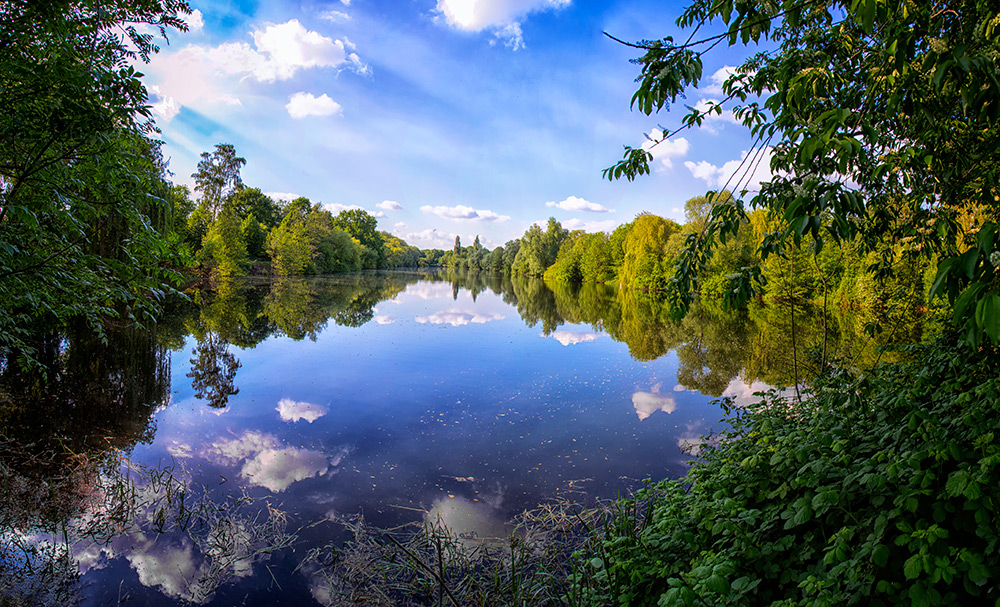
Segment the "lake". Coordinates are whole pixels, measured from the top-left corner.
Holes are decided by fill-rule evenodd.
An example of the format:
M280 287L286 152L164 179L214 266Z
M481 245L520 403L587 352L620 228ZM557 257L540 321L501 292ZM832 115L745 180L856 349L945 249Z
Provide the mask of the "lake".
M329 598L304 555L345 536L344 523L360 519L383 528L419 520L429 512L464 536L484 538L509 534L509 519L558 495L583 501L618 497L640 488L642 479L683 476L704 435L720 430L725 412L712 400L723 395L738 407L755 400L752 393L808 375L824 322L814 314L797 318L794 356L786 309L763 310L735 316L698 310L679 324L669 322L665 303L640 294L597 285L547 285L539 280L452 272L402 271L276 281L243 281L218 285L214 292L192 292L191 301L177 303L151 332L110 326L103 341L82 331L45 338L51 369L46 383L8 361L3 368L0 421L4 436L1 562L8 580L0 590L19 600L119 604L307 604ZM870 356L871 349L843 319L830 319L827 341L845 356Z

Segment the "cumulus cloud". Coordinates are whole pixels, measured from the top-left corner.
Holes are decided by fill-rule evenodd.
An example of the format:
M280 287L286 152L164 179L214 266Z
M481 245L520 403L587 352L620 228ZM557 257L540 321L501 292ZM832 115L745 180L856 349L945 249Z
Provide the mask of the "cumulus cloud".
M312 93L299 92L292 95L288 103L285 107L289 114L294 119L301 119L310 116L326 116L336 114L342 114L342 107L325 93L316 98Z
M523 19L531 13L558 9L569 5L572 0L438 0L436 11L449 26L465 31L476 32L487 30L494 32L489 44L494 45L500 43L514 51L525 48L522 26Z
M265 195L271 198L276 201L290 201L300 197L300 195L295 193L285 192L265 192Z
M600 204L591 202L575 196L570 196L559 202L550 201L545 203L546 206L553 207L568 211L581 211L601 213L615 212L605 207Z
M673 159L686 156L690 148L690 143L686 138L682 137L667 139L663 139L665 133L661 130L657 130L647 134L647 140L642 146L642 148L653 155L654 161L659 161L663 169L669 169L673 168Z
M188 28L189 33L195 33L201 31L204 26L204 21L202 12L198 9L194 9L186 20L189 30Z
M740 160L732 160L725 163L721 166L717 166L705 161L697 162L687 161L683 164L689 169L694 177L703 180L712 188L720 188L758 190L762 182L770 181L772 177L770 165L773 148L766 147L762 150L755 150L752 157L748 157L751 153L746 150L741 151Z
M160 118L162 123L168 122L178 114L181 109L179 104L174 98L162 94L160 87L155 85L151 85L147 87L150 94L150 99L152 112Z
M701 128L713 134L717 134L719 131L718 126L726 123L738 125L742 124L736 117L732 110L724 109L720 114L713 111L705 115L702 123ZM713 105L718 103L718 100L707 98L699 100L695 105L694 108L702 112L707 112Z
M725 65L714 72L709 78L709 84L699 89L702 92L708 95L716 95L720 96L724 94L722 87L724 83L737 69L733 66Z
M403 239L408 243L423 248L450 249L453 245L456 234L439 232L435 229L429 228L421 231L406 233Z
M387 211L396 210L401 210L402 206L398 202L390 200L385 200L375 205L375 206L379 208Z
M343 211L348 210L366 210L362 207L357 205L346 205L339 203L322 203L322 208L336 215Z
M455 327L473 324L484 324L492 321L505 319L505 316L495 313L487 313L469 312L457 310L450 310L435 313L429 316L416 316L415 321L422 324L447 324Z
M377 324L382 325L387 325L392 324L396 321L395 317L388 315L376 315L373 319Z
M673 413L676 409L676 402L673 396L640 391L633 394L632 399L633 405L637 415L640 420L644 420L657 411L662 411L669 414Z
M169 96L180 106L198 106L201 111L217 111L218 103L238 105L240 100L231 93L237 86L237 80L253 80L265 83L288 80L301 70L317 68L347 69L363 75L370 75L370 69L353 51L349 41L334 39L307 29L296 18L280 24L268 24L249 33L253 42L227 42L217 46L189 45L175 52L164 52L155 56L148 67L149 81L159 86L165 96Z
M491 28L504 28L516 23L521 19L531 13L562 8L570 4L571 0L438 0L436 10L450 26L467 31L478 31Z
M615 220L595 221L584 221L577 218L573 218L561 223L562 227L571 231L582 230L589 233L604 232L613 230L619 225ZM545 229L546 225L542 223L541 228Z
M276 409L279 413L280 418L284 421L293 422L304 420L310 423L323 416L328 412L327 408L323 406L306 402L295 401L286 398L280 400Z
M445 219L460 221L472 221L503 222L509 220L510 216L501 215L489 210L479 210L463 205L458 205L450 207L446 206L435 206L425 205L420 207L421 211L428 214L433 214Z
M574 345L593 341L598 338L598 334L586 332L564 331L555 331L548 336L557 341L564 346ZM546 335L542 334L543 338Z

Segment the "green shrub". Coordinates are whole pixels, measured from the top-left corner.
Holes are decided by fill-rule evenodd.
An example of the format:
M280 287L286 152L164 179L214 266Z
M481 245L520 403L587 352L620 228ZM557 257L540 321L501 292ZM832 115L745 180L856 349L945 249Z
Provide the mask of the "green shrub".
M634 500L649 507L628 533L606 533L596 554L581 555L593 571L586 584L603 583L594 603L629 605L999 605L1000 555L1000 350L975 350L944 338L932 344L903 348L906 362L884 365L867 376L856 377L844 372L819 379L809 397L799 404L770 393L758 405L733 413L730 430L713 446L707 446L687 478L647 485Z

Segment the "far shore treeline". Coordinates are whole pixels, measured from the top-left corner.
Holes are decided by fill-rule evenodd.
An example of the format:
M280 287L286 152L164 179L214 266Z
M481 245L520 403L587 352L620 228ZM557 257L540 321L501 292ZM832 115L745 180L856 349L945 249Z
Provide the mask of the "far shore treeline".
M407 267L441 267L493 274L543 277L550 281L604 284L648 291L666 291L685 243L704 230L714 203L732 200L728 190L687 200L684 225L646 212L608 232L569 231L553 218L532 225L521 237L489 250L477 238L465 247L457 235L452 250L421 249L386 231L378 230L376 217L361 209L346 209L335 215L304 196L288 201L275 200L256 188L244 185L239 174L244 161L230 144L217 144L213 152L204 152L195 175L195 194L183 185L171 185L169 198L175 263L189 278L222 279L250 274L307 275ZM699 278L698 291L702 305L728 309L731 277L750 267L760 267L764 285L759 297L774 301L808 301L845 308L886 312L889 308L910 314L924 310L934 273L934 264L907 254L905 243L884 242L874 247L850 241L818 247L807 234L799 248L761 260L758 254L763 241L780 222L759 209L748 214L741 229L717 249ZM892 272L878 276L867 268L887 261ZM969 227L981 225L983 218L972 215L966 218Z

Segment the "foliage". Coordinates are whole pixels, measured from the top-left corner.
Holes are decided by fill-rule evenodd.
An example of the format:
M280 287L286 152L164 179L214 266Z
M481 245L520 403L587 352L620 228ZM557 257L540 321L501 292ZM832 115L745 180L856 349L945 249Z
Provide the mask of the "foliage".
M377 228L377 218L361 209L347 209L339 213L333 220L334 225L343 230L373 253L377 262L372 267L382 267L385 259L384 240Z
M142 319L163 293L165 281L172 276L158 269L166 254L164 235L171 225L163 165L158 146L148 138L151 128L147 93L131 60L147 60L157 49L150 35L138 33L138 23L160 30L186 29L180 16L190 11L186 3L174 0L143 2L122 0L106 2L8 2L0 12L0 247L0 351L20 351L23 365L34 361L27 333L38 327L58 328L79 317L96 328L107 315Z
M995 371L1000 360L997 350L977 351L953 338L903 349L909 363L885 365L865 377L840 372L818 380L810 397L799 404L769 393L759 404L733 415L730 429L703 453L686 478L652 484L637 496L651 504L632 534L610 534L594 555L602 560L596 570L606 581L602 600L616 604L711 605L896 605L991 604L1000 597L992 580L1000 565L996 521L1000 515L1000 448L994 436L1000 432L1000 380Z
M1000 168L995 158L1000 132L1000 39L995 8L989 2L971 1L948 4L859 0L830 2L695 0L679 19L679 26L699 28L713 21L725 23L724 33L678 45L670 38L642 43L640 84L631 103L646 115L667 107L702 78L702 54L722 43L748 46L769 38L778 46L751 56L724 81L724 100L688 111L681 129L699 125L709 116L731 110L757 140L731 184L736 192L770 150L772 178L750 201L751 206L768 210L782 224L761 241L757 251L762 260L812 237L818 252L828 243L860 242L866 254L886 242L905 243L908 256L938 257L938 276L929 295L945 294L954 305L954 320L974 346L985 336L1000 344L1000 275L996 263ZM674 308L681 314L691 305L697 282L717 243L736 233L747 213L743 202L716 199L704 229L689 239L678 262L677 280L671 283ZM622 161L604 172L608 178L633 178L649 172L650 151L628 149ZM745 300L759 287L759 273L750 266L733 278L734 292ZM879 273L889 274L889 266L877 262ZM959 219L979 216L970 226Z
M557 257L560 247L569 234L555 219L550 217L544 232L537 224L531 226L522 238L511 268L511 272L533 276L542 276L547 268L553 264Z
M618 277L619 282L633 287L648 290L666 290L668 279L671 275L672 261L664 255L670 236L680 228L677 224L658 216L646 213L636 218L623 243L624 257Z
M216 144L214 152L203 152L197 167L197 172L191 175L195 182L195 190L201 194L199 206L207 211L211 221L215 221L227 199L244 188L239 169L246 163L245 159L236 155L235 147L231 144Z

